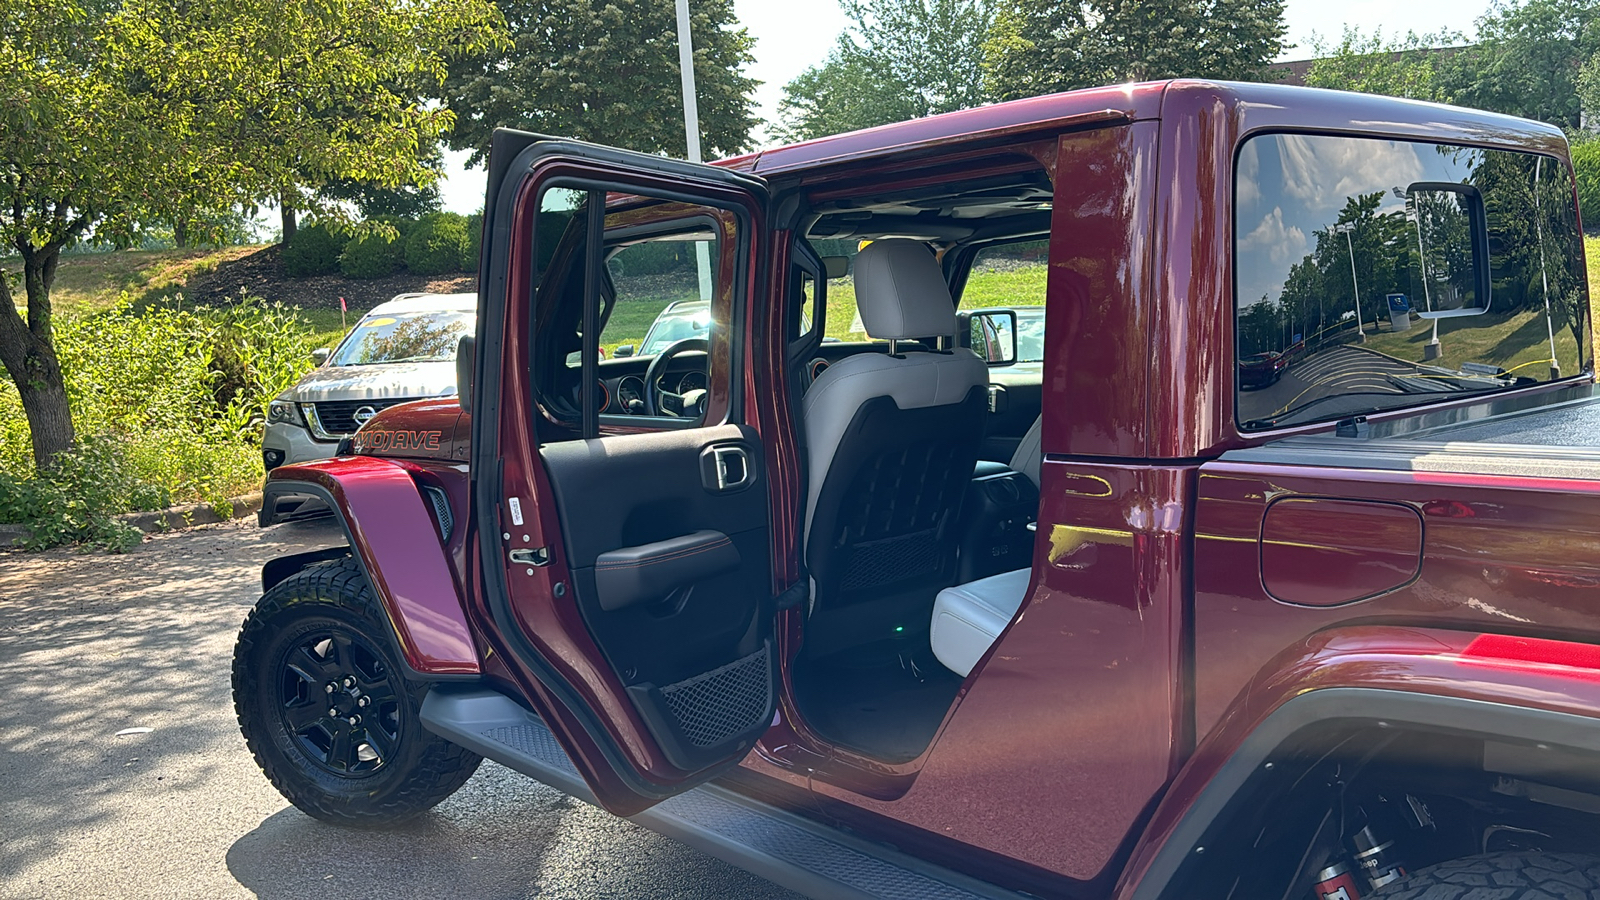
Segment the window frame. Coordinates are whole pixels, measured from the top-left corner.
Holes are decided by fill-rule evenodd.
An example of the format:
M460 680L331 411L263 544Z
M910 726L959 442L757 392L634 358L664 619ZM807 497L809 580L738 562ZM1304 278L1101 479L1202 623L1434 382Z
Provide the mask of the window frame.
M744 421L745 404L743 370L747 355L737 336L745 326L749 312L752 256L754 252L755 224L744 208L731 203L716 202L693 193L642 187L614 178L586 178L579 176L558 176L541 183L534 198L535 222L527 250L536 261L541 251L537 219L548 191L562 189L578 191L589 197L620 195L629 209L641 202L682 204L714 210L732 217L734 227L733 272L727 283L728 318L725 338L728 380L720 417L713 418L719 404L710 401L706 415L698 418L602 413L596 406L596 386L602 382L599 359L599 283L607 257L605 219L614 211L609 203L585 204L585 243L581 265L583 276L583 332L580 353L579 418L576 422L553 413L543 399L546 395L537 376L534 355L542 349L540 336L531 332L540 318L538 308L529 310L529 357L525 363L531 398L543 420L576 433L568 437L541 437L541 443L593 439L609 434L711 427ZM722 258L723 225L714 214L702 212L666 223L642 223L611 230L629 236L678 232L678 222L711 223ZM707 391L714 390L718 342L712 339L707 356ZM527 303L534 306L549 271L542 271L530 282ZM714 280L720 270L720 259L712 260ZM721 298L715 290L711 301L714 312Z

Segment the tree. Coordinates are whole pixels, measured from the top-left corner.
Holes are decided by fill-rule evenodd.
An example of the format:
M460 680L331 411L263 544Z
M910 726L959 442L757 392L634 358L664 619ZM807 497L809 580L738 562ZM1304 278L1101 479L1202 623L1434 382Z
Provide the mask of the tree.
M43 468L74 443L75 433L53 336L51 292L62 248L85 235L124 244L135 240L142 223L170 217L177 201L211 211L296 189L307 173L393 184L430 175L417 164L417 145L450 125L448 112L427 108L385 86L410 77L442 77L447 54L491 43L497 13L483 0L215 0L200 5L159 0L9 0L0 12L0 239L18 257L0 261L0 359L20 395L30 428L36 465ZM26 319L16 309L18 285L26 298ZM307 196L307 209L327 204Z
M789 140L802 140L975 106L990 99L983 85L983 44L993 20L992 0L839 0L851 22L822 65L809 68L786 86L779 108L781 134Z
M984 49L988 90L1001 101L1104 84L1175 77L1262 80L1270 63L1284 46L1284 0L1180 0L1176 2L1140 2L1136 0L1005 0L996 12L994 25Z
M1367 37L1359 29L1346 27L1342 39L1334 46L1314 37L1311 50L1315 59L1306 76L1307 85L1439 102L1452 102L1448 81L1452 52L1440 53L1440 48L1461 47L1467 40L1462 34L1447 29L1420 35L1408 31L1404 38L1385 39L1380 28Z
M1479 42L1475 47L1452 58L1447 84L1457 103L1548 122L1569 129L1579 128L1582 108L1578 87L1581 69L1600 51L1600 3L1595 0L1498 0L1477 22Z
M483 162L494 129L500 125L619 146L643 152L686 156L674 0L506 0L499 5L509 26L510 44L468 56L452 66L441 96L456 118L448 139L452 149L472 149L471 166ZM742 73L752 60L753 39L736 22L732 0L693 0L691 22L701 141L708 155L732 154L748 147L754 122L752 92L759 83Z
M440 209L441 199L437 179L444 166L438 140L429 141L420 152L421 162L433 175L421 184L417 178L408 183L390 186L349 179L336 179L325 185L320 192L324 198L353 203L364 220L379 217L396 217L409 220L417 220Z

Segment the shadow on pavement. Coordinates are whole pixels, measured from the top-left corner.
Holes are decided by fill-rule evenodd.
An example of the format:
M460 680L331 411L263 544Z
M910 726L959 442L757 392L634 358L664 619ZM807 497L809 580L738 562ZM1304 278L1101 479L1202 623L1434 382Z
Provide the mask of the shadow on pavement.
M303 525L291 532L211 531L164 535L123 555L87 554L74 550L0 553L0 694L6 704L0 718L0 887L40 860L61 854L63 835L113 831L159 834L162 816L208 815L190 805L219 779L210 754L244 752L236 731L221 731L232 718L228 663L238 625L259 595L260 564L269 556L291 549L340 543L336 530ZM153 811L152 821L126 821L129 805ZM118 736L118 730L148 728L148 733Z
M276 813L233 843L227 854L227 867L237 882L264 900L301 900L456 897L501 900L512 898L701 898L793 896L762 880L487 762L459 793L412 822L391 830L359 830L323 824L292 808Z

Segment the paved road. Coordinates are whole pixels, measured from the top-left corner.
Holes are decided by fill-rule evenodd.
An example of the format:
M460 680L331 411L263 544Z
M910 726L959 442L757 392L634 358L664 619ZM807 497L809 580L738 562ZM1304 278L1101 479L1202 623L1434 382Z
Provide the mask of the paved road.
M1240 402L1241 420L1274 417L1327 397L1340 398L1318 408L1317 418L1337 415L1341 407L1364 409L1382 401L1382 396L1453 390L1455 384L1437 377L1439 370L1412 364L1352 346L1334 346L1294 359L1275 384L1241 393Z
M263 532L249 520L153 538L128 555L0 552L0 859L0 898L338 898L587 898L591 897L722 898L790 896L768 883L486 762L457 795L399 832L364 832L323 825L289 806L261 775L238 733L231 706L228 661L237 628L259 591L259 566L277 552L332 544L336 534L326 525L283 526ZM118 730L148 726L147 734L117 737Z

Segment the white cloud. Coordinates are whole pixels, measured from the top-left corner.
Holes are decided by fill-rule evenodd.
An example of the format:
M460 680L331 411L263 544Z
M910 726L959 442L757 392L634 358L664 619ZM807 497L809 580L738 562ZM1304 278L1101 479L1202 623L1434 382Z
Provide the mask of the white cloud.
M1275 206L1250 233L1240 241L1241 248L1248 251L1264 251L1267 258L1275 265L1284 266L1303 257L1308 247L1306 235L1301 228L1285 223L1281 207Z

